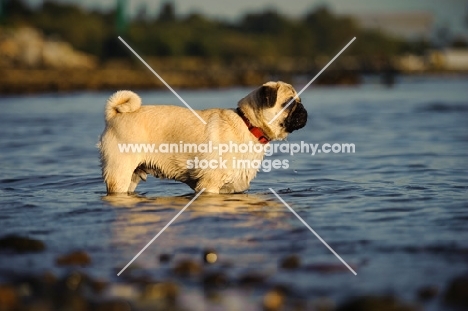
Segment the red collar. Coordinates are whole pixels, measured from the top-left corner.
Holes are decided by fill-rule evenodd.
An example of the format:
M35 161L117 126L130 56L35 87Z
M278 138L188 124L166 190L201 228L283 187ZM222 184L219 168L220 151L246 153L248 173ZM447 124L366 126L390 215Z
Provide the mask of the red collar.
M242 111L238 108L236 110L239 115L243 120L251 133L257 138L259 142L263 144L267 144L270 141L265 134L261 128L253 126L250 122L245 116Z

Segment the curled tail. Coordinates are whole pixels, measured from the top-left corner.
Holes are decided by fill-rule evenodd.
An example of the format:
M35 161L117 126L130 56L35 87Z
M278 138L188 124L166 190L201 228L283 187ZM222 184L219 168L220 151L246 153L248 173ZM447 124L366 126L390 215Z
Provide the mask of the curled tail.
M133 112L139 109L141 105L141 99L138 95L131 91L124 90L114 93L108 100L105 109L105 120L108 121L119 113Z

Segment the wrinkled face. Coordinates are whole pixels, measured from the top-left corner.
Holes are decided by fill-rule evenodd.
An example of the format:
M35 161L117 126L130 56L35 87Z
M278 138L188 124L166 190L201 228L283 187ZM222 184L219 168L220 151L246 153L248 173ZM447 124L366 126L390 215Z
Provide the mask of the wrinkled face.
M280 81L278 82L268 82L250 94L244 99L239 102L240 107L248 103L253 110L257 122L256 126L260 126L271 140L281 140L286 138L288 134L305 126L307 121L307 112L301 102L301 101L293 87L289 84ZM279 114L273 122L269 123L277 114ZM289 106L286 105L293 100ZM288 107L283 110L286 106Z

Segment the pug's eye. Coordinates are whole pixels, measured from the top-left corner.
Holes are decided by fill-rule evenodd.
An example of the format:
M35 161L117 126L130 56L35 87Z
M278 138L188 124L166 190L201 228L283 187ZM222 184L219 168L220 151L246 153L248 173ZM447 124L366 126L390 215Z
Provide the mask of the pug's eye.
M290 98L280 106L283 108L291 102L291 103L290 107L291 106L295 104L295 100L294 102L293 98Z

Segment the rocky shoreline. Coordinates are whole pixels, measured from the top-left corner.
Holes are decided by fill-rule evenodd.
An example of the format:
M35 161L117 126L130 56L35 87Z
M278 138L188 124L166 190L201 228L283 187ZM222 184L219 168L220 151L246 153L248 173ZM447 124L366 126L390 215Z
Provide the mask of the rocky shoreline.
M76 50L68 43L44 36L41 31L31 28L20 28L16 29L0 28L0 94L27 94L31 93L110 90L125 89L146 90L166 88L155 76L119 42L117 47L122 49L123 57L104 60L99 60L94 56ZM320 64L310 60L285 58L274 63L267 60L261 63L245 60L225 61L218 59L208 59L201 57L153 57L142 55L152 68L162 76L164 80L174 88L185 89L222 88L244 86L258 86L270 80L282 80L289 81L298 76L313 77L325 64L326 58ZM360 75L356 68L349 68L339 63L336 71L331 70L326 72L317 80L316 84L338 84L355 85L360 83Z
M88 91L127 89L140 90L162 89L166 87L149 70L127 69L108 69L104 68L91 70L83 69L3 69L0 75L0 94L23 94L53 92ZM258 86L270 80L287 80L291 78L284 75L271 75L266 73L251 71L240 71L234 72L228 68L224 71L192 71L158 72L168 84L175 88L182 89L206 89L249 86ZM317 84L340 85L355 85L360 83L360 76L353 73L337 74L332 72L323 76Z
M236 277L229 274L229 267L217 262L217 254L215 250L207 250L192 258L181 260L172 260L171 254L161 254L157 259L161 264L170 266L170 274L165 280L154 280L137 267L129 268L117 280L108 280L88 275L85 268L92 263L92 259L86 251L77 251L57 256L51 267L63 267L61 276L49 271L43 271L36 274L28 274L0 269L0 311L45 310L71 310L84 311L89 310L112 311L128 310L155 311L163 310L186 311L216 310L273 311L279 310L352 311L411 311L424 310L427 303L435 303L440 306L436 309L465 310L468 306L468 275L463 275L452 280L445 289L433 286L422 287L415 295L415 301L407 302L395 296L371 294L357 297L350 297L339 303L326 295L318 295L312 292L310 297L298 296L286 286L270 280L268 276L253 273ZM15 235L0 237L0 256L7 256L12 253L17 254L40 253L46 249L44 243L38 240ZM292 270L301 268L300 258L290 254L279 263L279 268ZM317 273L347 273L346 269L337 269L329 266L315 267Z

